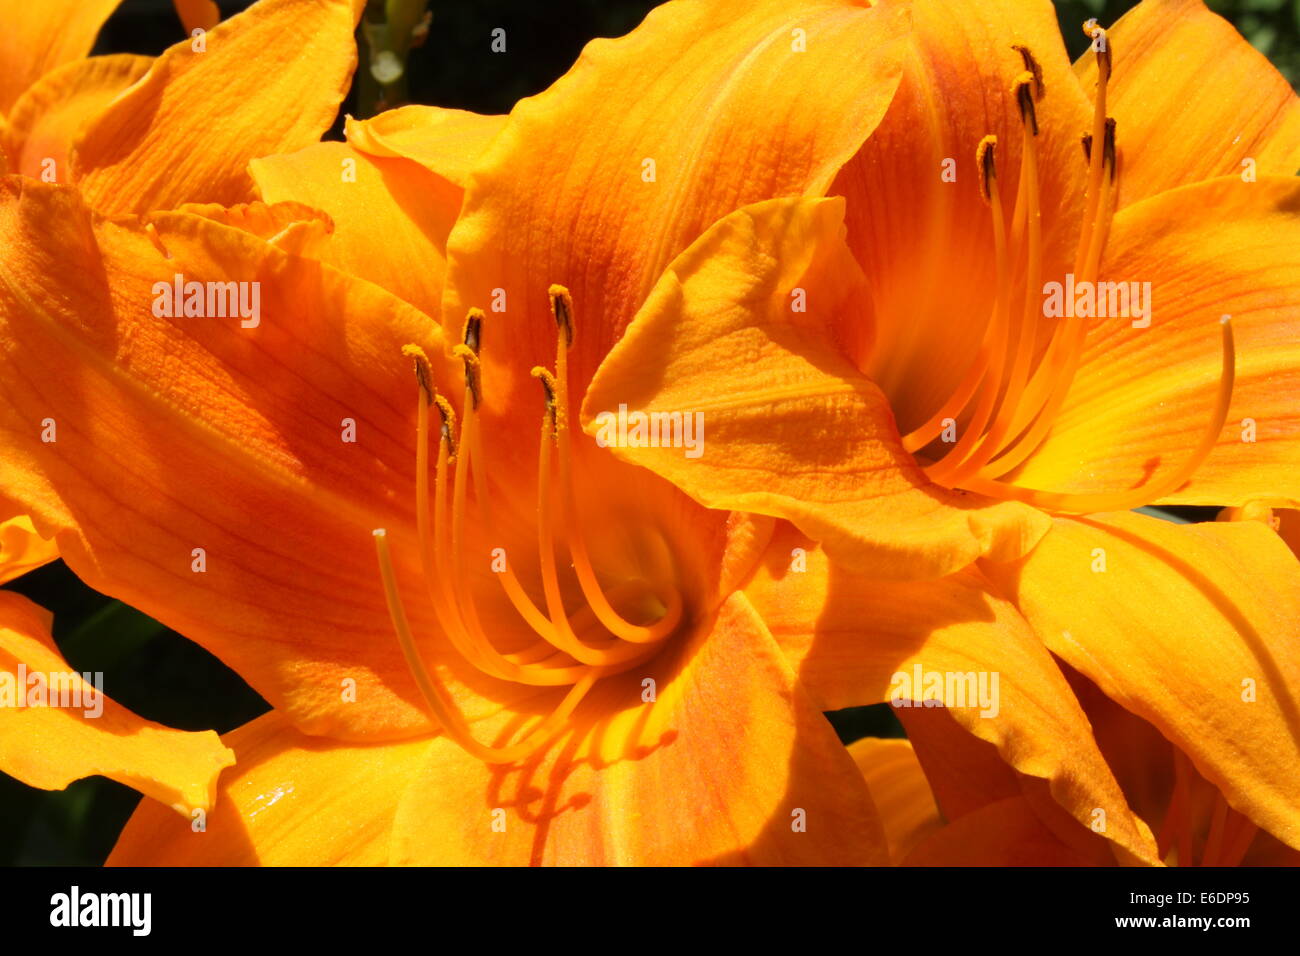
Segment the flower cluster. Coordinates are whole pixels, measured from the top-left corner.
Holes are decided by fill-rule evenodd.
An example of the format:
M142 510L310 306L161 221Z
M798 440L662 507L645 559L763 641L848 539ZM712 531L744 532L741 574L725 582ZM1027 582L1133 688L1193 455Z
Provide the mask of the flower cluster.
M196 641L249 682L273 710L230 734L183 732L147 721L106 697L96 709L0 706L0 770L38 788L103 774L145 793L110 864L477 864L1256 865L1300 863L1300 180L1300 101L1288 83L1202 0L1144 0L1111 26L1084 23L1090 49L1072 64L1048 0L670 0L624 38L595 40L555 84L497 117L416 104L345 122L345 141L324 141L355 71L362 0L263 0L221 23L213 4L179 3L190 35L158 57L84 55L115 3L55 1L5 10L0 118L0 583L59 557L84 581ZM45 611L0 590L0 675L67 672ZM840 742L826 711L890 704L907 737ZM1152 505L1220 508L1178 522Z

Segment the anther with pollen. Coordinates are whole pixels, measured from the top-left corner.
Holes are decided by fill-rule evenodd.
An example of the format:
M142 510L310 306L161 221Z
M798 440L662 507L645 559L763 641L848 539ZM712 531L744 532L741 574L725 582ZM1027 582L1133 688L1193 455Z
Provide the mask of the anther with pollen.
M463 363L466 383L473 406L476 410L482 398L480 373L481 369L479 357L483 317L484 313L478 309L470 309L464 325L463 344L453 347L453 355L461 359Z
M981 196L986 203L990 202L992 197L991 189L995 187L996 175L995 152L997 141L997 136L991 134L985 136L979 143L976 153L976 164L981 176L979 185Z
M566 287L554 283L548 290L552 312L558 327L563 330L566 348L571 348L574 340L573 315L572 299Z
M558 437L558 424L556 412L557 390L557 385L555 377L543 367L537 366L531 370L531 375L539 380L544 390L546 415L550 425L551 437Z
M1016 80L1012 88L1023 120L1035 136L1039 133L1038 123L1034 104L1035 100L1034 91L1036 87L1035 77L1032 71L1026 70Z
M1026 71L1032 72L1034 83L1033 93L1035 101L1041 101L1046 91L1041 67L1027 46L1014 43L1011 48L1020 54Z

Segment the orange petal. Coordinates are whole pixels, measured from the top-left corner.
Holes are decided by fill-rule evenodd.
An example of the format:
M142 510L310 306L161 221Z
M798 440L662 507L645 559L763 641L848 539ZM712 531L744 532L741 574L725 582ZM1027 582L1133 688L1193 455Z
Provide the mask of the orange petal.
M91 121L74 147L73 177L93 206L105 213L143 212L175 207L184 202L215 202L231 205L254 198L246 167L251 158L296 150L316 141L331 126L357 61L353 35L357 13L353 0L325 0L307 5L290 0L264 0L207 32L202 53L187 38L161 55L143 79Z
M300 734L281 713L272 712L222 737L238 758L237 766L221 778L219 799L201 831L150 803L141 804L129 821L106 865L114 866L373 866L386 864L394 810L409 780L417 773L430 743L426 739L366 746L345 744Z
M849 745L848 749L865 778L880 816L889 848L891 862L900 862L918 842L943 825L933 794L909 740L864 738Z
M1228 508L1221 511L1215 520L1224 521L1253 520L1262 522L1278 533L1293 553L1300 557L1300 510L1292 508L1274 508L1261 501L1252 501L1241 507Z
M1047 780L1017 772L1003 760L995 746L966 732L951 708L899 709L900 717L945 819L952 822L1011 796L1023 797L1040 823L1091 865L1110 866L1118 862L1156 864L1158 854L1145 826L1125 803L1094 807L1085 815L1065 809L1056 796L1062 789ZM1111 815L1118 806L1126 833L1141 832L1143 856L1133 856L1122 840L1112 844L1106 840L1112 825Z
M42 538L36 531L29 517L24 514L0 521L0 585L13 580L58 558L58 550L54 541Z
M232 206L216 204L184 204L176 211L209 219L249 233L291 253L319 260L325 259L329 238L335 227L328 214L299 203L281 202L270 204L257 202Z
M890 0L868 7L846 0L687 0L656 9L625 38L593 40L570 72L540 95L520 101L469 182L463 214L449 239L449 268L444 327L456 334L469 307L488 309L488 321L504 326L521 359L515 380L499 375L499 390L536 392L527 369L553 359L555 333L546 291L553 282L568 286L577 307L577 332L569 368L578 395L668 263L718 218L750 202L783 195L819 195L875 126L895 91L909 4Z
M1064 842L1036 816L1028 798L1016 796L986 806L938 830L920 842L902 862L904 866L984 867L997 866L1086 866L1095 864L1093 860Z
M946 821L955 820L986 805L1011 796L1021 795L1020 776L1001 757L993 744L973 736L953 717L953 710L945 707L909 707L896 710L939 810Z
M0 34L0 61L5 67L0 73L0 114L6 114L24 91L49 71L85 56L90 52L100 28L122 0L46 0L40 3L32 3L25 0L0 0L0 22L4 22L4 29Z
M975 148L986 134L997 135L996 164L1005 212L1010 223L1021 161L1022 126L1012 84L1025 67L1013 44L1028 46L1043 71L1045 95L1036 107L1043 216L1044 274L1060 274L1073 259L1082 211L1081 181L1085 170L1078 137L1091 127L1091 111L1071 70L1052 3L1017 0L919 0L914 5L910 49L899 90L880 125L838 177L830 192L847 197L849 245L870 278L877 327L874 351L859 350L852 356L889 397L904 433L929 418L952 393L970 365L992 307L996 283L992 217L980 194ZM944 176L945 164L953 164L955 182Z
M85 582L140 609L210 649L307 732L391 738L425 732L429 724L390 627L373 551L371 529L386 526L399 542L399 575L415 593L413 543L414 379L401 345L423 341L436 361L442 352L436 325L378 287L285 252L245 232L189 213L159 213L147 227L130 219L96 224L75 190L11 176L0 182L0 401L0 488L56 537L61 555ZM192 282L260 282L258 326L244 329L242 317L156 317L152 306L177 273ZM417 632L431 635L430 613L421 601L410 612ZM56 441L41 441L46 418L57 428ZM202 548L205 570L197 574L195 548ZM430 660L444 654L431 640ZM355 681L356 703L344 698Z
M1062 668L1093 729L1097 743L1134 809L1148 824L1154 833L1160 833L1175 781L1174 748L1150 723L1135 716L1105 695L1096 685L1067 664L1062 664Z
M1098 743L1134 807L1166 844L1167 863L1185 865L1295 866L1300 860L1300 851L1294 850L1234 812L1228 815L1223 839L1212 844L1210 839L1222 797L1219 790L1200 775L1179 749L1170 744L1153 725L1124 709L1102 693L1092 681L1065 665L1069 679L1095 730Z
M761 621L741 594L724 603L715 625L654 663L658 697L645 704L639 674L592 702L600 709L583 730L556 743L550 753L523 766L487 767L444 739L436 740L397 810L392 852L396 863L609 865L886 863L884 836L863 777L823 716L804 694ZM642 744L634 750L609 744L631 732Z
M1032 508L952 493L931 484L901 446L883 395L840 353L833 339L837 316L853 316L861 286L842 237L843 200L775 199L739 210L714 226L673 263L624 337L602 365L581 409L584 429L623 458L652 469L707 506L761 513L789 519L842 561L878 578L940 577L985 554L1022 555L1048 526L1046 517ZM692 415L703 421L702 443L694 457L679 447L633 447L621 443L616 426L622 405L634 412ZM807 313L793 311L800 292L806 293Z
M1293 176L1300 167L1300 102L1287 79L1227 21L1209 10L1201 0L1145 0L1128 11L1108 32L1114 66L1107 93L1107 113L1117 120L1117 140L1120 157L1119 202L1120 208L1166 190L1219 176L1243 174L1245 159L1251 159L1255 175ZM1082 84L1091 93L1097 81L1096 56L1087 52L1075 66Z
M212 30L220 21L220 11L215 0L173 0L176 10L186 31L191 34L196 30Z
M251 162L250 171L264 200L271 202L295 201L327 212L335 226L333 238L323 251L324 261L344 271L366 278L433 316L438 316L445 268L446 241L462 200L461 190L408 160L373 157L346 144L326 141L295 153L268 157Z
M410 105L382 113L368 120L359 121L349 116L344 127L349 145L374 157L410 159L448 182L463 189L473 168L506 123L507 117L422 105Z
M1300 315L1300 266L1293 251L1300 246L1300 186L1295 179L1267 178L1250 184L1231 176L1174 190L1128 208L1114 218L1103 268L1104 280L1150 283L1150 327L1134 329L1132 318L1111 318L1092 323L1081 368L1047 440L1015 476L1017 485L1074 492L1114 491L1133 488L1187 461L1212 417L1222 367L1220 316L1230 314L1236 344L1235 383L1227 420L1216 447L1186 485L1162 501L1187 504L1239 505L1255 498L1300 503Z
M36 788L57 790L80 778L102 775L131 787L186 816L196 809L208 810L214 800L218 773L235 759L212 731L192 733L170 729L138 717L102 695L102 675L82 675L72 671L59 653L50 634L51 615L16 593L0 591L0 728L0 770Z
M1282 840L1300 847L1300 797L1294 784L1300 771L1300 657L1295 652L1300 623L1300 565L1275 534L1256 522L1179 525L1128 512L1075 521L1060 519L1031 555L1018 564L987 569L1002 584L1051 650L1095 683L1113 700L1150 723L1191 757L1198 771L1223 792L1230 805Z
M14 160L14 171L47 181L68 182L69 150L82 128L120 93L146 73L153 61L149 57L122 54L76 61L51 71L24 93L16 103L9 117L3 147Z
M1090 826L1096 807L1107 811L1109 839L1138 858L1155 859L1151 833L1129 812L1125 799L1093 740L1086 718L1050 654L1012 606L998 596L985 578L973 568L940 580L924 582L881 582L850 572L786 526L779 531L745 591L807 687L824 709L936 696L931 681L954 682L947 711L967 733L996 747L1002 761L1021 773L1049 781L1053 796L1082 826ZM997 792L997 768L990 769L979 784L984 793ZM966 801L949 812L963 812L975 804ZM984 681L985 697L979 700L979 681ZM936 787L942 807L948 797ZM901 716L917 708L898 707ZM964 701L956 697L958 690L968 692Z

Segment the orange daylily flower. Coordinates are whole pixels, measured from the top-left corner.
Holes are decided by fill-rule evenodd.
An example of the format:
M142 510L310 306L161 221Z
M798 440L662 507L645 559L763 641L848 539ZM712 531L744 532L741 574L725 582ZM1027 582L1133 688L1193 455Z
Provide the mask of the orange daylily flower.
M696 462L664 447L616 447L617 455L664 476L701 503L787 519L820 544L825 608L806 579L746 589L824 707L886 700L895 657L874 664L866 651L893 618L923 614L882 604L883 579L948 575L973 557L950 532L964 518L985 545L974 586L1008 601L1048 648L1183 749L1233 808L1288 845L1300 846L1300 804L1288 784L1300 766L1300 719L1288 703L1300 677L1280 663L1294 656L1297 622L1266 607L1295 590L1295 561L1264 530L1172 525L1119 511L1150 503L1299 503L1300 281L1293 252L1300 242L1300 104L1287 83L1223 21L1196 0L1145 0L1108 31L1089 23L1097 51L1070 68L1048 3L915 3L911 58L889 113L829 189L843 198L788 198L756 203L723 218L671 264L589 386L581 422L595 436L601 412L622 405L647 412L703 411L711 450ZM1138 321L1041 318L1045 281L1151 281L1155 306ZM1024 712L994 724L955 710L965 729L997 747L1016 770L1052 779L1054 796L1085 825L1088 811L1046 766L1033 771L1011 735L1028 733ZM956 502L981 497L1029 504L1050 527L1024 519L1002 538ZM926 645L918 656L936 671L997 670L973 644L959 667ZM1152 688L1201 685L1193 669L1215 675L1207 692L1181 700ZM1187 652L1188 608L1214 640ZM1240 680L1267 685L1257 706L1240 700ZM850 628L861 642L852 654L838 646ZM956 182L942 176L946 157L958 157ZM790 543L765 566L789 566ZM950 616L928 608L936 629ZM1247 577L1267 598L1243 590Z
M539 487L495 471L482 450L539 437L550 422L542 390L510 434L481 431L470 391L460 406L455 466L448 463L450 441L438 442L435 501L425 509L411 495L427 481L432 409L400 353L402 342L424 340L434 358L419 365L422 383L465 381L427 318L378 287L279 248L243 230L186 212L154 214L148 222L99 219L68 189L4 180L6 236L29 257L73 257L79 274L106 276L108 289L58 286L59 300L34 300L6 274L0 306L7 328L5 366L23 382L7 408L6 490L44 505L68 564L88 581L170 620L220 654L285 708L227 738L252 752L224 782L224 797L200 842L143 808L117 858L284 862L370 861L390 849L393 861L776 859L883 862L883 845L864 783L830 727L808 700L736 584L763 546L770 525L696 507L662 482L609 460L598 500L605 514L583 510L590 565L624 618L629 641L609 639L593 614L568 613L585 593L580 583L542 558L550 535L563 542L573 495L556 495L554 524L527 519ZM264 277L259 335L191 319L160 322L144 307L157 269L238 281ZM536 569L543 569L549 619L580 660L560 665L521 641L528 631L491 568L495 546L536 595ZM341 793L367 779L366 825L306 839L299 785L315 805L346 811ZM394 637L374 553L365 548L377 526L395 542L382 577L406 595L410 665ZM434 537L438 570L454 576L454 589L415 603L423 543ZM49 404L66 425L52 446L19 435L24 409ZM434 681L452 715L434 724L416 688ZM127 362L109 351L107 332L132 337L137 349ZM664 626L634 620L662 603L677 610ZM486 369L470 380L487 408L495 379ZM556 420L565 422L562 368L554 378ZM358 424L357 456L340 435L345 417ZM116 481L89 485L76 476L104 468ZM562 444L555 484L574 478ZM192 572L191 547L206 548L207 570ZM788 823L796 813L815 822L810 836ZM59 389L47 387L51 363L65 371ZM253 806L278 788L292 798ZM298 727L331 734L332 740L309 740ZM180 357L180 365L143 358L146 353ZM330 794L308 789L329 778Z
M595 392L592 410L629 398L643 406L705 407L684 390L665 397L635 371L708 360L671 332L690 324L697 342L715 342L735 323L785 325L798 336L756 374L807 390L784 399L781 418L754 414L773 400L757 387L712 416L717 430L732 429L717 468L739 464L746 450L780 447L782 422L857 421L857 429L840 429L835 476L820 474L818 495L799 494L822 465L775 458L750 484L767 499L757 510L790 518L858 567L894 577L902 570L891 531L870 525L863 485L899 474L936 497L948 488L1031 502L1050 512L1087 513L1160 502L1238 504L1261 496L1296 502L1295 381L1295 276L1288 270L1300 145L1300 101L1264 59L1198 2L1143 2L1107 33L1109 67L1090 119L1046 5L989 1L962 18L918 3L914 44L929 63L959 45L970 50L965 68L935 76L914 64L880 129L838 177L846 205L793 201L743 212L676 262L638 320L656 333L624 338ZM1148 192L1123 137L1127 121L1144 130L1142 84L1151 82L1146 60L1177 41L1191 97L1200 89L1195 63L1230 64L1255 105L1247 129L1185 158L1184 192ZM1159 299L1147 329L1141 321L1036 320L1044 281L1062 279L1072 270L1084 281L1144 279ZM675 462L681 487L717 506L739 506L745 493L720 470ZM1159 113L1167 123L1225 129L1229 101L1217 94L1199 110ZM937 96L952 124L936 148L913 103ZM987 163L953 184L922 161L930 152ZM813 311L805 321L789 309L791 289L818 268L828 275L810 294ZM1020 191L998 187L1018 142L1028 150ZM1105 141L1118 128L1118 146L1079 152L1078 130ZM667 472L663 451L642 450L627 456ZM1126 59L1126 35L1162 37ZM764 248L782 253L783 265L753 272ZM800 351L840 363L823 374L800 358ZM1238 422L1266 421L1256 441L1243 441ZM777 284L779 295L762 285L736 286L737 271ZM1169 40L1156 26L1177 11L1186 13ZM950 316L973 310L998 321L953 323ZM914 229L919 209L934 209L935 229ZM691 308L696 296L716 327L705 330ZM1241 180L1239 158L1253 159L1258 181ZM1119 115L1118 126L1106 124L1108 101ZM728 286L727 312L712 298ZM1086 85L1091 53L1077 67ZM1008 23L1011 35L979 26ZM960 438L942 440L945 420ZM1171 128L1164 142L1186 141ZM999 202L980 199L986 186Z

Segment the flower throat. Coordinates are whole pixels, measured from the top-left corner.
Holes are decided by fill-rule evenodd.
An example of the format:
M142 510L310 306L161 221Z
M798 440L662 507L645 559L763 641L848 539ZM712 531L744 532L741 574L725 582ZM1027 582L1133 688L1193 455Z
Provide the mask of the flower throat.
M514 741L500 746L483 745L471 735L468 723L419 652L401 598L385 529L375 529L374 536L387 603L397 637L419 690L444 732L468 752L489 763L513 763L537 752L565 729L574 710L599 679L626 671L654 657L683 621L683 600L676 587L662 593L644 578L627 581L605 593L594 569L583 532L573 484L573 453L570 433L567 356L575 335L573 301L564 286L552 286L548 296L557 327L555 370L533 367L544 396L538 460L537 509L538 558L545 608L539 608L517 578L508 560L495 575L513 608L533 633L532 643L519 652L501 653L484 630L467 570L471 558L467 551L468 492L472 481L480 528L491 530L489 485L479 411L483 396L481 353L483 311L472 309L465 323L463 341L452 350L464 365L463 425L458 429L452 403L435 390L430 363L420 346L406 345L402 353L413 360L418 388L416 485L417 532L424 583L440 629L460 656L484 674L520 684L569 689L554 710ZM562 526L575 576L586 605L573 616L566 611L557 567L554 527ZM645 623L632 622L611 604L611 597L658 609ZM436 408L440 419L432 493L429 486L431 411Z
M1087 329L1083 317L1074 315L1058 324L1034 368L1038 301L1034 293L1044 263L1037 138L1039 130L1035 105L1045 94L1042 70L1028 47L1014 46L1025 65L1012 87L1021 118L1023 149L1017 193L1009 237L1001 200L996 161L997 136L985 135L975 152L982 197L991 211L996 263L996 299L974 362L951 395L929 419L901 439L906 450L915 453L928 446L961 416L966 416L960 439L940 448L937 459L923 467L929 478L939 484L1000 498L1021 500L1052 511L1071 513L1128 510L1169 495L1183 485L1212 450L1226 420L1234 381L1235 351L1231 326L1226 316L1222 320L1222 365L1214 409L1195 449L1184 462L1136 488L1112 492L1073 494L1037 490L1012 484L1005 478L1042 444L1060 410L1081 361ZM1106 116L1106 96L1113 58L1107 35L1094 18L1083 25L1098 59L1098 80L1092 131L1082 139L1088 169L1085 210L1072 271L1090 286L1095 283L1114 211L1118 170L1115 120ZM1017 299L1012 290L1013 258L1023 248L1026 268L1024 294ZM1017 321L1013 320L1014 302L1024 302Z

